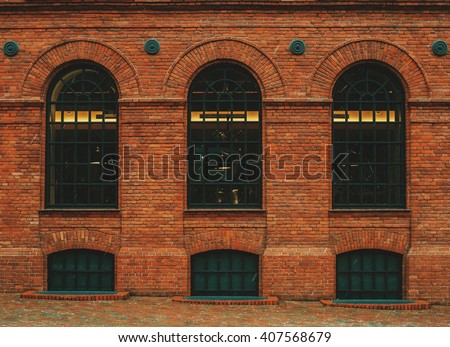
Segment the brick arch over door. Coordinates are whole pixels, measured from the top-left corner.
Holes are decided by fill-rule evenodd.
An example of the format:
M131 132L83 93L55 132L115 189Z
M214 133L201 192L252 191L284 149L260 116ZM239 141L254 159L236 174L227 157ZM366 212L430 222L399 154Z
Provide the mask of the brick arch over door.
M82 228L84 229L76 229L54 232L53 232L42 237L41 241L43 254L46 255L56 252L71 249L90 249L102 251L114 254L118 254L120 247L120 240L118 235L97 231L89 230Z
M312 99L317 99L330 100L334 84L339 76L348 66L361 61L376 61L384 63L396 70L405 84L405 88L407 97L410 101L421 99L428 99L430 96L430 88L425 74L421 66L404 50L390 43L380 40L358 40L360 41L349 42L342 45L328 54L317 64L313 73L308 83L307 90L308 97Z
M271 99L285 96L284 85L280 71L273 60L264 52L249 43L240 40L230 39L216 39L197 44L189 49L176 59L169 70L164 81L162 94L164 98L176 98L185 99L191 80L199 70L209 63L220 60L224 61L228 60L242 63L254 72L255 76L260 84L262 95L264 99Z
M398 253L402 254L406 254L409 244L409 240L408 235L393 232L389 230L354 231L345 230L332 236L332 240L334 245L334 252L337 254L360 249L379 249Z
M115 49L103 43L89 40L74 40L57 44L46 51L36 60L32 63L27 72L21 87L23 97L44 99L50 82L61 66L68 62L84 60L91 61L99 64L106 68L114 77L119 89L119 94L121 98L129 98L139 96L142 90L140 80L134 67L126 57Z
M264 240L262 233L247 231L221 231L213 230L215 231L204 230L206 231L184 236L184 240L186 251L190 255L211 250L228 249L243 251L256 254L262 254L264 249Z

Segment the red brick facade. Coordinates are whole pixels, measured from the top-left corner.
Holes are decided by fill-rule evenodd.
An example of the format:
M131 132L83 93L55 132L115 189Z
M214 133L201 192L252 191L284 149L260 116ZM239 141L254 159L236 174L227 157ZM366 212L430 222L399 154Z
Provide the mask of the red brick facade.
M12 58L0 53L0 292L15 292L47 289L47 254L76 247L100 250L115 254L115 289L139 295L190 295L190 256L199 252L220 249L240 250L260 255L260 295L292 299L312 300L334 298L336 293L336 254L359 249L379 249L403 254L403 298L450 304L450 65L449 54L437 57L430 46L438 38L450 44L450 5L438 0L390 2L388 6L380 6L381 1L253 1L251 6L245 1L74 1L68 6L49 1L11 0L0 4L0 44L12 39L19 44L19 53ZM46 95L53 77L63 68L77 61L94 61L111 72L119 90L119 149L139 157L154 156L156 164L153 177L138 159L129 161L131 171L119 181L119 208L112 210L45 210ZM261 210L192 210L187 207L184 154L187 142L187 96L190 83L203 67L220 61L233 62L246 68L254 75L261 89L264 160L263 201ZM406 93L406 210L333 210L331 200L330 159L332 88L342 72L350 66L365 61L376 62L393 70L402 82ZM155 55L148 55L142 46L152 36L160 42L162 49ZM293 55L288 46L293 39L301 39L308 45L303 55ZM180 160L177 164L161 162L160 158L173 154ZM302 166L302 160L308 154L321 158Z

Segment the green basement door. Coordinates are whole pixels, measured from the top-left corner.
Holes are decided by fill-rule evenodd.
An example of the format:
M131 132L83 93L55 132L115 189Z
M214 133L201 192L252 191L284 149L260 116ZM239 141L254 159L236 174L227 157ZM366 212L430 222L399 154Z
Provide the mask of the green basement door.
M191 257L191 290L192 296L258 296L258 279L259 259L258 255L246 252L230 250L217 250L196 254Z
M114 255L106 252L84 249L73 249L64 251L53 253L48 256L48 291L114 291Z
M336 295L337 299L374 299L378 300L387 299L402 299L402 255L397 253L382 250L364 249L343 253L337 255L336 273L337 288Z

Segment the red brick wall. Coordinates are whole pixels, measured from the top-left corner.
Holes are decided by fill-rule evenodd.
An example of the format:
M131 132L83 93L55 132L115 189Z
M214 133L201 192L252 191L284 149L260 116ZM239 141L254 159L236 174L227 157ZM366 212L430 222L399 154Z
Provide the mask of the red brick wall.
M339 7L315 0L288 3L276 1L246 9L235 7L220 11L197 1L198 6L164 7L165 0L153 5L134 0L135 7L122 6L125 1L118 1L106 11L100 11L94 1L80 8L39 8L40 1L15 1L0 5L6 10L0 13L0 45L11 39L19 42L20 50L16 57L0 57L0 292L13 292L46 288L46 255L55 251L79 247L103 250L116 254L116 288L137 294L164 295L188 295L190 288L190 255L207 250L229 248L261 254L261 294L293 299L333 298L335 294L335 254L355 249L376 248L398 252L404 255L404 297L450 304L450 279L446 270L450 265L450 190L449 185L450 127L450 54L439 58L431 52L431 45L437 38L449 42L449 6L426 7L430 3L445 5L442 1L419 2L425 7L407 7L415 1L402 2L403 7L377 8L362 1L346 2ZM266 178L263 183L263 207L261 211L187 211L186 201L185 162L174 164L160 159L170 155L183 159L187 140L187 91L191 80L204 66L222 60L235 62L249 68L260 84L263 96L263 139ZM120 92L119 143L121 150L131 155L130 170L119 182L119 209L114 211L44 211L45 97L50 80L60 68L74 60L92 60L106 67L116 80ZM361 61L377 61L397 72L404 85L407 97L407 211L331 211L330 151L331 137L331 91L336 80L345 68ZM142 44L151 37L158 39L162 48L156 56L146 55ZM288 50L289 43L298 37L307 44L305 55L295 56ZM155 171L148 172L148 160L140 161L136 156L155 158Z

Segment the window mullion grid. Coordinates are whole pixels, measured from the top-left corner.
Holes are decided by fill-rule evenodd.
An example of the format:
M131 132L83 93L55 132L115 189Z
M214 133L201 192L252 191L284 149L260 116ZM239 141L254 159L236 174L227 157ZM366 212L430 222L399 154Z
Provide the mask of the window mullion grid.
M387 103L387 136L387 161L388 163L392 163L391 152L391 136L390 109L390 101L388 98ZM391 191L392 191L391 187L392 183L391 171L391 167L392 166L388 165L387 172L387 189L388 193L387 202L388 206L390 206L395 205L394 201L392 201ZM394 120L394 128L395 126L396 128L397 124L395 117Z
M372 105L372 142L374 157L374 161L373 159L374 165L374 186L372 187L373 197L373 203L370 203L376 205L377 207L377 195L379 182L378 181L378 164L377 155L378 155L377 151L378 149L376 135L376 125L377 121L376 117L377 107L377 103L375 97L374 98Z
M79 103L77 99L74 103L74 125L73 123L74 141L73 145L74 153L74 164L72 168L73 173L74 187L74 192L76 199L71 202L77 205L81 194L80 193L81 191L78 179L77 180L78 173L78 169L80 165L78 161L78 154L79 146L80 146L77 140L78 136L77 135L78 123L77 125L78 117L78 111Z
M60 137L61 145L59 145L61 154L61 163L60 161L61 167L60 165L61 173L61 179L59 193L60 191L60 203L63 204L65 203L64 198L64 192L63 185L61 184L65 183L65 168L64 163L65 161L66 151L65 132L65 125L64 120L65 108L63 103L61 103L61 124ZM72 189L73 191L73 186Z
M349 109L348 98L346 98L345 111L345 136L346 144L345 142L346 151L347 155L345 159L346 167L346 174L349 175L350 171L350 160L349 139ZM346 202L347 207L350 203L350 181L348 180L345 184Z
M358 139L357 143L359 144L359 159L360 163L362 163L363 141L363 109L364 109L363 105L360 99L358 114L359 122L358 126L359 130L358 135ZM364 204L363 199L363 194L365 186L361 181L363 170L363 165L359 164L360 178L359 183L358 181L359 199L359 205L361 206Z
M99 161L99 168L103 166L102 165L103 158L105 154L105 128L106 114L107 110L105 106L109 105L105 102L103 94L102 95L102 113L100 135L101 144L98 161ZM101 179L98 183L96 182L94 193L96 189L100 189L101 199L101 203L105 203L105 194L104 192L105 188L105 184ZM89 187L89 199L91 199L92 191L91 192L91 187ZM90 111L91 113L91 109L90 107Z

